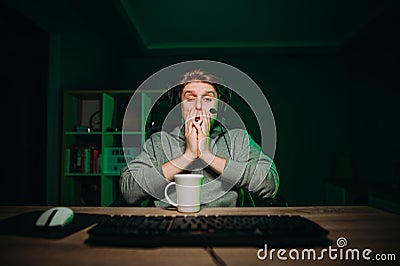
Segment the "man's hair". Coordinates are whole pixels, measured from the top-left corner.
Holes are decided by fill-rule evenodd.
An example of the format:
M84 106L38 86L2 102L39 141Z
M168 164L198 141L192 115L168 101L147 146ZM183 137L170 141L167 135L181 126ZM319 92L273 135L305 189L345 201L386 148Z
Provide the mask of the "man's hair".
M209 84L213 86L217 93L218 99L228 104L231 97L231 90L225 86L221 84L222 82L218 80L218 78L212 74L208 73L201 69L198 69L184 73L178 85L172 88L168 92L168 96L170 103L170 107L171 109L175 106L181 102L181 98L183 89L188 83L199 81L197 82L204 82Z

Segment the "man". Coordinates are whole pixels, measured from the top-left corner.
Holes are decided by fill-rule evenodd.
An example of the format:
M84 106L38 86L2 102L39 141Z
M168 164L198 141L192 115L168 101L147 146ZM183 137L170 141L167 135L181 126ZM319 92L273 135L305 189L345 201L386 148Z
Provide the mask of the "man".
M170 132L161 131L153 134L146 140L142 152L121 171L120 186L123 197L130 204L137 204L150 197L155 198L155 206L164 207L170 206L163 200L165 186L174 179L174 175L183 172L200 173L204 174L204 183L202 191L202 205L206 207L227 207L242 206L244 192L262 199L271 199L277 194L279 183L279 177L275 166L272 160L262 152L260 146L252 140L245 130L239 129L226 129L217 119L221 103L218 101L228 102L230 97L230 90L215 82L217 78L199 69L184 74L180 84L170 90L169 95L172 106L179 105L184 124L175 128Z

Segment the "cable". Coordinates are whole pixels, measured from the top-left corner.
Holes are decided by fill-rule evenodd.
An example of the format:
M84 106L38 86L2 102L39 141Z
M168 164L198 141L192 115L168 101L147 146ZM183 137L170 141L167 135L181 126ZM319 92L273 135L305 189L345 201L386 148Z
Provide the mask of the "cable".
M212 246L207 239L208 238L202 237L203 240L205 244L205 249L212 259L217 266L225 266L227 265L221 257L216 254Z

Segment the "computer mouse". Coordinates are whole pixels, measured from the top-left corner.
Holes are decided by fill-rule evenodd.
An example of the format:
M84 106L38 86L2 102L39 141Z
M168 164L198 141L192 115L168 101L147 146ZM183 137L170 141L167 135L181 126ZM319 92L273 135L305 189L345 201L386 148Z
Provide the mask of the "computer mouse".
M54 207L45 211L41 214L37 220L35 225L41 227L55 227L59 226L63 227L71 223L74 217L74 213L73 210L67 207Z

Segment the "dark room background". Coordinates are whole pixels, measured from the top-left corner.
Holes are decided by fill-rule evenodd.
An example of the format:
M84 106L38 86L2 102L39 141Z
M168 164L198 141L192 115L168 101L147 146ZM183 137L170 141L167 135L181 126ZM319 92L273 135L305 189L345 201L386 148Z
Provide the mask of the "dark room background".
M167 66L188 60L202 59L219 61L237 68L254 80L263 91L273 110L277 131L277 143L275 160L281 179L280 191L290 206L335 204L342 203L335 198L335 185L354 191L342 204L372 204L366 196L372 193L378 200L374 202L380 207L389 205L398 211L400 186L399 97L399 1L335 1L285 1L287 7L266 2L261 7L279 7L280 19L293 26L293 38L285 38L286 31L276 35L291 41L248 45L248 35L242 36L233 29L231 39L212 41L219 32L209 32L201 27L201 21L193 26L193 40L188 32L184 46L173 45L175 40L160 30L157 41L165 39L166 46L158 46L143 38L143 29L151 29L154 35L160 22L157 15L164 4L137 4L132 8L141 8L154 23L146 28L138 18L131 17L139 11L128 13L129 1L2 1L0 8L2 68L3 113L3 169L0 195L2 204L19 204L30 205L59 204L60 184L60 150L62 119L62 98L64 90L119 90L136 88L149 76ZM218 17L223 25L229 26L227 20L232 19L246 27L250 24L252 7L250 3L242 17ZM305 14L317 14L322 20L328 13L333 26L316 28ZM207 14L212 1L206 1L200 10ZM178 24L180 16L171 15L172 25ZM191 10L197 6L188 3L182 9ZM320 41L319 36L331 41L329 45ZM202 35L206 42L200 43L198 35ZM223 1L218 8L229 2Z

